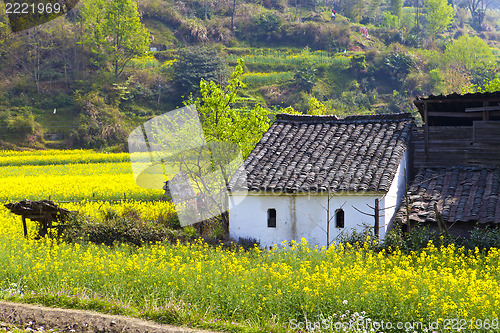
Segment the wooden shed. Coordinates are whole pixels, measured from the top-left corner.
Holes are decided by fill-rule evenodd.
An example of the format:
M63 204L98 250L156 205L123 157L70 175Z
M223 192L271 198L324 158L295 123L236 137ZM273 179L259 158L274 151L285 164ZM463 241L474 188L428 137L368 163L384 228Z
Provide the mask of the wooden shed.
M437 225L436 212L440 214L444 222L452 228L452 232L464 235L476 225L500 225L500 198L499 194L500 168L500 91L495 93L453 94L445 96L431 96L424 98L417 97L414 102L424 122L423 126L414 128L412 137L413 169L416 176L411 182L405 199L396 216L395 222L406 223L423 223L433 225Z
M424 122L423 126L414 130L413 140L414 158L414 168L417 170L423 167L462 166L500 166L500 92L493 93L480 93L460 95L456 94L436 96L432 95L426 98L417 97L414 103L417 107Z

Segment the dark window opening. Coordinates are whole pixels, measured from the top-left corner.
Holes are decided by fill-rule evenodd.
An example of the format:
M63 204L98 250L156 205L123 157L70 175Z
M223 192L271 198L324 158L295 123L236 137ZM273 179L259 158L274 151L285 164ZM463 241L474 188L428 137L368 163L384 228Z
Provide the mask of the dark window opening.
M345 222L344 216L344 212L342 209L338 209L335 214L335 227L338 228L344 228L344 220Z
M268 228L276 228L276 209L268 209L267 214L267 220Z

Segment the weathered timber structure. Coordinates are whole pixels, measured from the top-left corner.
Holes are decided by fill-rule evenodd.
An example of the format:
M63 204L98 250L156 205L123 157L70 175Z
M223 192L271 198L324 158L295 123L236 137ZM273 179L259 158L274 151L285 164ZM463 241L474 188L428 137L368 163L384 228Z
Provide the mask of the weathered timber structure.
M500 92L494 93L480 93L460 95L456 94L444 96L430 96L426 98L418 98L414 101L424 122L423 127L415 129L413 134L414 169L417 170L421 168L451 166L500 166Z
M500 91L495 93L453 94L445 96L430 96L426 98L418 98L414 101L424 122L423 126L414 128L412 138L413 173L417 176L410 182L407 196L395 217L395 222L405 224L426 223L436 226L440 217L450 228L450 232L457 234L465 234L477 225L488 226L500 226Z
M30 219L39 223L38 237L43 237L47 234L49 229L54 228L60 228L65 218L69 215L70 211L59 207L53 202L49 200L34 201L26 200L18 202L5 204L5 207L9 209L13 213L22 217L22 220L24 232L24 237L27 238L28 234L26 218ZM54 222L58 223L57 226Z

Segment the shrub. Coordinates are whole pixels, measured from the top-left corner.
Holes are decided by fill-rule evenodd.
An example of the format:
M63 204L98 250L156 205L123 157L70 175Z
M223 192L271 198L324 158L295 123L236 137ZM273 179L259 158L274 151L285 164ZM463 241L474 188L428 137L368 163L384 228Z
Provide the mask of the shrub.
M101 148L107 145L123 142L126 137L126 132L123 126L123 117L118 109L115 105L108 104L104 97L98 92L94 91L82 96L79 92L75 92L75 100L81 111L77 124L79 125L77 129L73 130L70 140L72 145L83 146L87 148Z
M70 215L65 225L65 229L61 237L66 242L91 242L97 244L104 244L110 246L116 243L125 243L138 246L147 243L152 243L180 236L162 224L154 221L145 221L141 219L138 212L132 209L124 212L122 215L111 209L107 209L103 214L103 219L99 220L82 214L76 213Z
M238 245L239 245L245 249L248 250L254 248L255 246L259 247L260 246L260 242L257 239L253 238L242 238L240 237L238 241Z
M474 248L476 247L484 249L484 248L488 249L493 247L496 248L500 248L500 228L496 227L497 228L485 228L475 227L471 232L470 239L468 239L467 246L470 248Z

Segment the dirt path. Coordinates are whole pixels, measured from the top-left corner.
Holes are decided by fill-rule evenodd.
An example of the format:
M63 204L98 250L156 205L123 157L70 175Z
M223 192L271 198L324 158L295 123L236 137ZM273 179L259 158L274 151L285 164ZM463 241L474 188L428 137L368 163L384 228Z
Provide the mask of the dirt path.
M79 310L52 308L26 304L5 302L0 301L0 321L11 323L24 328L28 326L36 330L41 327L44 331L52 329L58 332L74 332L78 333L82 332L117 333L121 332L150 333L209 333L211 332L167 325L162 325L129 317L108 315L94 312Z

